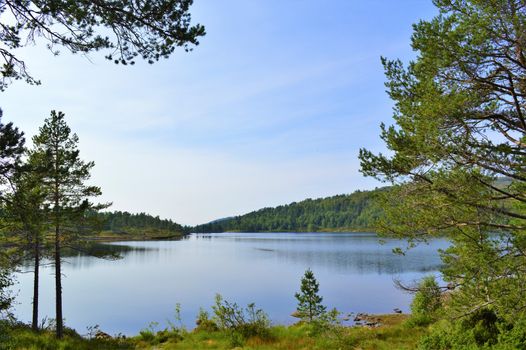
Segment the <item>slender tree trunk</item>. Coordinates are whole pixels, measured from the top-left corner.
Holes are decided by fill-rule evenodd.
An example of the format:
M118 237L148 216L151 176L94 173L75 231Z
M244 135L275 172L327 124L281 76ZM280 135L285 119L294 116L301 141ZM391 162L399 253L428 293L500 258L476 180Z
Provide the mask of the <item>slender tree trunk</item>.
M61 273L61 263L60 244L60 240L59 225L57 225L55 235L55 278L56 300L56 334L57 338L63 338L63 326L62 303L62 296Z
M55 177L54 201L55 225L55 278L56 300L56 335L59 339L63 337L63 325L62 302L61 268L60 225L59 189L58 170L58 150L55 146Z
M37 236L35 239L34 255L35 253L34 268L33 303L32 326L33 331L38 331L38 323L39 319L38 315L39 311L39 276L40 254L40 244L39 239Z

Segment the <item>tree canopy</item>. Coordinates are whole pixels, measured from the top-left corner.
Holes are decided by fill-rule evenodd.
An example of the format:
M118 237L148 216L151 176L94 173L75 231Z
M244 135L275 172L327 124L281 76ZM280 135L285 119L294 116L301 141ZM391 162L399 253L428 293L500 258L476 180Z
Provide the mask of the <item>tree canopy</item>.
M2 62L0 69L0 90L5 89L11 80L22 79L31 84L40 83L28 71L24 62L16 54L16 49L37 42L38 37L47 43L47 47L56 55L62 47L74 53L87 53L100 50L107 50L106 58L120 64L134 64L137 56L151 63L170 56L178 46L188 51L195 45L199 45L199 37L205 36L205 29L201 24L192 25L189 10L194 0L25 0L6 0L0 2L0 58Z
M19 131L12 123L4 124L1 121L3 113L0 108L0 185L5 185L13 175L17 165L24 151L24 147L25 141L23 132ZM3 199L3 195L0 195L0 199Z
M280 232L284 231L303 232L330 231L361 230L369 230L374 228L376 221L382 214L376 201L376 197L385 189L380 189L373 191L357 191L349 195L340 195L316 199L308 199L272 208L264 208L244 215L222 219L194 227L192 231L205 233L214 232L236 231L253 232Z
M526 158L526 4L522 1L434 0L440 14L429 21L421 21L413 27L412 46L418 56L406 66L399 60L382 59L388 80L386 84L390 97L395 101L393 126L382 125L381 136L390 151L389 155L378 154L362 149L360 155L363 174L396 184L384 205L383 231L418 240L437 234L450 236L455 245L444 253L444 278L457 288L453 299L459 315L468 314L482 308L491 308L501 317L511 321L526 310Z
M50 208L48 218L54 230L54 252L56 307L56 334L60 339L63 335L62 288L61 255L63 247L72 241L77 230L78 224L89 210L97 210L108 206L102 205L96 205L91 202L92 198L101 195L100 187L85 184L91 177L90 171L94 166L94 162L85 162L80 159L77 145L79 140L77 135L73 133L65 121L63 112L51 111L50 117L46 119L38 134L33 137L33 148L29 153L29 160L41 180L40 186L45 196L43 203Z
M158 216L154 216L144 213L133 214L128 212L116 211L109 212L94 212L87 214L96 218L96 220L100 221L103 230L118 233L126 233L141 232L155 230L160 230L169 232L183 234L186 230L186 228L179 224L169 219L162 219Z

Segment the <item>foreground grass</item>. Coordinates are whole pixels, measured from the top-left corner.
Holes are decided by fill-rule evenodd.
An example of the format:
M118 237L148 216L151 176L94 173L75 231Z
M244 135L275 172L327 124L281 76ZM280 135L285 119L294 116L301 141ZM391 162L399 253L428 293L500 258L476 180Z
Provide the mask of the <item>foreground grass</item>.
M335 327L323 330L318 330L307 324L298 324L290 326L272 326L265 337L255 336L244 339L229 331L212 331L197 328L193 331L186 331L177 329L157 332L142 332L137 337L114 339L85 339L71 332L62 340L55 339L51 333L45 332L36 334L23 327L14 328L9 332L11 339L3 348L0 342L0 349L14 349L43 350L60 349L64 350L75 349L109 349L164 349L168 350L223 349L269 350L274 349L292 350L329 349L348 349L377 350L414 349L422 336L427 333L424 328L408 326L405 321L408 316L400 315L383 315L378 317L383 325L377 328L357 327Z
M0 334L2 331L5 333L0 335L0 349L3 350L57 350L104 350L127 349L135 349L134 344L126 339L86 339L73 332L66 332L64 338L60 340L56 339L53 332L43 331L37 333L33 332L27 327L19 327L13 329L7 330L0 329Z

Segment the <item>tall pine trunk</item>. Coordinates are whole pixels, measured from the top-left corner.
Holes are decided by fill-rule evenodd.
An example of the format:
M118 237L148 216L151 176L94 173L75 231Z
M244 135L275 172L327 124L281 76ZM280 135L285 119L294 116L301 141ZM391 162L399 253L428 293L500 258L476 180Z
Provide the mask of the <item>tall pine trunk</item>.
M73 225L85 214L87 210L100 208L103 206L95 206L87 199L101 194L100 188L93 186L87 186L83 183L90 178L90 169L94 166L94 162L84 162L78 158L79 152L77 147L78 139L77 135L72 134L64 119L64 113L52 111L51 116L40 129L40 133L33 138L34 150L30 156L39 170L41 168L42 183L46 204L52 207L52 212L46 213L52 223L55 230L54 254L55 278L56 338L63 338L64 329L62 295L61 246L65 243L68 236L68 226Z
M40 254L40 243L38 235L35 240L34 251L35 256L34 261L34 276L33 295L33 299L32 322L32 327L33 331L38 331L38 327L39 299L39 276Z
M59 227L57 224L56 228L55 239L55 278L56 300L56 334L57 338L63 338L63 326L62 303L62 296L61 273L61 265L60 244L60 240Z
M62 293L61 274L60 229L60 218L59 213L60 209L59 204L59 180L55 177L55 191L54 196L55 206L54 210L55 214L55 279L56 301L56 334L57 338L63 338L63 326L62 303ZM58 178L58 158L58 156L55 160L55 173ZM58 150L55 147L56 154L58 154Z

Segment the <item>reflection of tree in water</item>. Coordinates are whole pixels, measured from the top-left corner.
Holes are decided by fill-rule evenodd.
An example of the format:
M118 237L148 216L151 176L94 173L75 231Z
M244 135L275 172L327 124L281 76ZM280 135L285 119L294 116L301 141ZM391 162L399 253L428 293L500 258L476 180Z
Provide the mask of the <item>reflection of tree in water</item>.
M228 238L239 243L243 242L262 257L278 259L282 263L292 263L310 267L320 266L343 273L352 272L362 274L370 273L383 274L397 274L407 272L430 272L439 270L442 264L437 250L446 248L450 244L445 240L435 240L428 245L424 244L411 249L404 255L393 254L393 249L406 246L407 242L394 239L385 239L383 244L379 244L379 238L373 234L336 234L318 235L301 234L297 235L286 234L282 236L272 234L268 236L256 235L245 239L241 235Z
M68 257L75 256L90 256L104 258L121 258L123 254L133 251L140 250L147 250L147 248L141 247L136 247L125 245L109 244L94 242L88 242L87 244L76 247L70 247L68 250Z
M215 237L213 235L209 234L196 234L194 236L196 240L211 240ZM186 238L189 239L189 238L190 237Z
M112 244L96 242L84 242L73 246L66 246L64 247L62 256L66 264L75 268L88 267L96 263L96 261L100 259L107 260L119 260L131 254L145 256L158 249L153 248L120 244ZM33 267L31 259L23 261L21 265L22 269L29 269ZM48 257L42 261L42 266L48 266L52 263Z
M428 245L424 244L411 249L404 255L393 254L393 249L407 247L407 242L395 239L384 238L381 245L379 236L372 233L256 233L224 233L222 234L203 234L193 235L197 239L214 240L220 242L234 242L239 245L245 245L247 254L258 254L258 258L278 259L282 263L292 263L310 267L320 266L343 273L350 272L362 274L370 273L383 274L397 274L407 272L429 272L438 271L442 264L437 250L446 248L450 244L445 240L435 240Z
M97 260L103 259L110 260L119 260L128 257L132 258L134 260L145 260L153 257L154 253L160 249L149 247L121 244L112 244L96 243L91 246L89 252L80 251L76 251L76 253L68 257L67 261L72 268L85 268L97 264Z
M303 250L299 251L259 249L259 251L271 254L277 259L287 263L292 263L299 264L303 266L319 266L342 272L389 274L394 274L406 272L427 272L440 270L441 265L440 259L437 254L426 253L408 254L405 256L396 255L389 251L382 252L374 251L325 251Z
M403 247L406 243L402 241L390 239L386 240L385 244L380 244L377 236L373 234L302 234L278 233L234 234L204 234L192 235L189 240L200 241L206 244L225 243L232 242L238 247L244 247L243 251L249 258L277 259L280 263L297 264L302 266L321 267L342 273L375 274L398 274L406 272L432 272L440 269L442 263L436 249L448 247L447 241L436 241L429 246L423 245L410 250L404 256L393 254L392 249L398 247ZM74 269L89 267L96 264L100 257L110 260L125 258L135 262L148 262L154 259L161 258L160 254L173 254L173 247L165 247L157 242L130 242L110 243L90 242L89 246L84 246L80 249L70 249L64 254L66 264Z
M430 250L414 252L410 252L403 256L397 255L389 250L382 251L378 250L351 251L345 250L334 251L304 250L275 250L267 253L274 255L278 259L288 263L296 263L305 266L319 266L324 267L341 272L351 272L365 274L369 273L386 274L395 274L407 272L428 272L440 270L441 265L441 261L437 253L433 254Z

